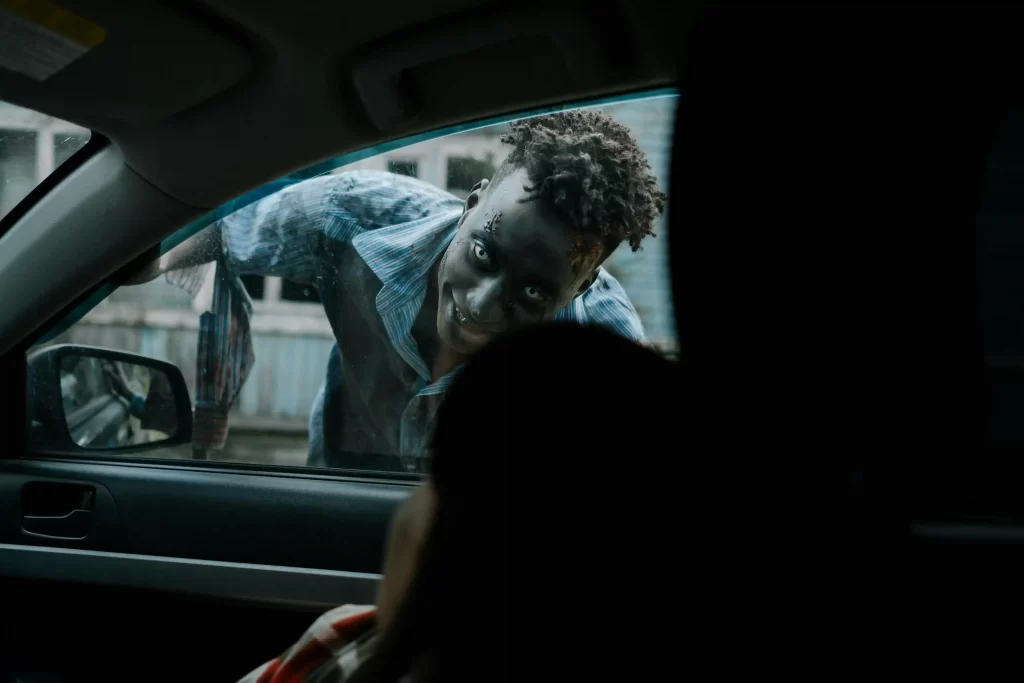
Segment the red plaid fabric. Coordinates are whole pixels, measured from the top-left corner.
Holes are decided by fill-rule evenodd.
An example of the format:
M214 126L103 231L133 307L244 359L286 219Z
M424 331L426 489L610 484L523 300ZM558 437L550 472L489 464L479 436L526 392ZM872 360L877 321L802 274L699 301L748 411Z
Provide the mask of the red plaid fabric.
M262 665L241 679L239 683L344 683L360 663L360 654L372 645L377 608L370 606L344 605L333 609L318 618L296 643L280 656Z

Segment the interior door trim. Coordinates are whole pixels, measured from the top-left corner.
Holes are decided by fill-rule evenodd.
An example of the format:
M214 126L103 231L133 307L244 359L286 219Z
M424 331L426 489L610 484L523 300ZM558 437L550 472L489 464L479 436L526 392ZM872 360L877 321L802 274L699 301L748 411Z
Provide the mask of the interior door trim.
M0 543L0 576L11 578L44 579L169 591L315 610L325 610L341 604L374 604L381 575L377 574L191 559Z
M911 525L912 536L919 541L949 543L1019 544L1024 543L1024 526L1003 523L928 521L914 521Z

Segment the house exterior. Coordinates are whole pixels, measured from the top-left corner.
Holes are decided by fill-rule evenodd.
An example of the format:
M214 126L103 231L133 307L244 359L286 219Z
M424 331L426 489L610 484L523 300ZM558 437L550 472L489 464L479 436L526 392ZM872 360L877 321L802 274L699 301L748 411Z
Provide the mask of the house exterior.
M91 135L88 129L36 112L0 102L0 217L5 215L58 166L86 143Z

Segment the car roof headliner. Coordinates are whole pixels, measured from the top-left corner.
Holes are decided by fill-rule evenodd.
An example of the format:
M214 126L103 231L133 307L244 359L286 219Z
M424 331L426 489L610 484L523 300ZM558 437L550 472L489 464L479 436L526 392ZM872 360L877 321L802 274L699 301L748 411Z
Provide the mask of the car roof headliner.
M536 6L468 0L395 0L385 3L351 3L293 0L287 3L246 0L211 0L205 3L129 3L94 0L61 0L58 4L105 27L107 38L100 46L41 84L12 72L0 72L2 99L92 128L113 141L133 170L169 196L194 207L209 208L291 170L345 152L457 122L569 100L674 82L679 27L668 28L661 2L608 1L605 17L594 2ZM382 131L367 112L390 103L364 101L353 82L360 68L373 80L392 58L408 54L408 63L395 68L397 78L413 77L424 105L414 116ZM590 21L610 69L579 69L583 55L568 55L564 65L543 35L572 30L548 26ZM513 27L489 39L484 28L497 25ZM441 46L428 44L432 35Z

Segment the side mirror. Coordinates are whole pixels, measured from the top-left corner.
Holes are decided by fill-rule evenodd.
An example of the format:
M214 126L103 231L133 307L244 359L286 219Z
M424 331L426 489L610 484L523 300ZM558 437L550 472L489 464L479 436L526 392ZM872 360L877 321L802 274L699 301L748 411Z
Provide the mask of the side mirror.
M130 353L80 345L56 345L33 351L28 357L28 441L30 450L55 454L81 454L125 453L190 443L192 431L191 403L183 376L173 364Z

